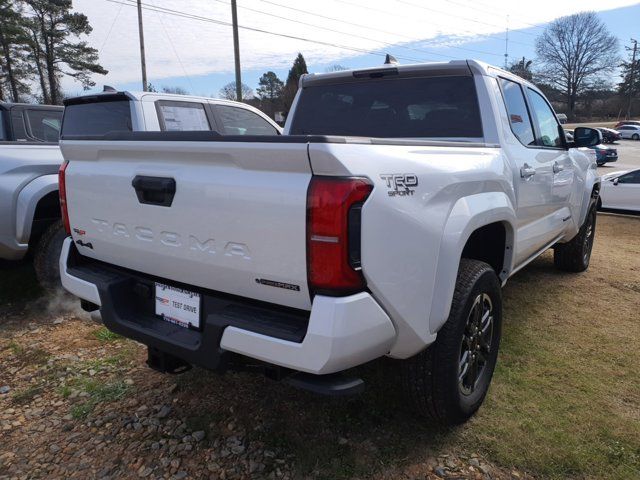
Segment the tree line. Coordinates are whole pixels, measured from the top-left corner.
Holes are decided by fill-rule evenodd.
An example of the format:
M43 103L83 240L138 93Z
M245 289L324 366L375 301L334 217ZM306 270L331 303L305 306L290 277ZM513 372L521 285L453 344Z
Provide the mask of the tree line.
M242 93L243 101L259 108L274 119L276 112L283 112L285 115L290 109L296 94L300 77L308 72L307 64L302 53L298 53L284 83L274 71L267 71L260 77L255 94L251 88L243 83L242 86ZM227 84L220 89L219 96L224 99L237 101L236 85L235 81Z
M81 38L90 34L92 30L86 15L72 11L72 0L0 0L0 101L10 101L17 102L35 98L42 103L51 104L61 104L63 99L61 81L64 76L73 77L85 90L95 85L91 74L104 75L108 73L98 62L98 51ZM37 84L39 92L32 91Z

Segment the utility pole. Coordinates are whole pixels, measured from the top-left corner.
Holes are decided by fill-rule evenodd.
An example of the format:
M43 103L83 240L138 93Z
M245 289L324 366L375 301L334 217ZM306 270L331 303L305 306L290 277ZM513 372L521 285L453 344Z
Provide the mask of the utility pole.
M634 45L632 49L626 46L627 50L632 50L632 56L630 78L627 112L626 119L631 119L631 112L633 93L635 70L635 65L638 41L632 38L631 41Z
M241 80L240 57L239 43L238 28L237 11L236 0L231 0L233 31L234 54L235 64L235 71L236 93L237 101L242 101L242 84Z
M505 57L504 65L504 69L507 70L508 68L508 48L509 28L509 16L507 15L506 23L505 42L505 48L504 59Z
M141 0L137 0L138 21L139 31L140 52L141 60L142 79L143 91L148 91L148 86L146 70L145 50L144 43L144 37L142 15L142 5Z

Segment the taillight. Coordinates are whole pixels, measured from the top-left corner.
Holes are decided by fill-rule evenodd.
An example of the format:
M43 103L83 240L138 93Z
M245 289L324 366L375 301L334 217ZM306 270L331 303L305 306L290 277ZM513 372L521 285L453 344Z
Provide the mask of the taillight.
M68 213L66 193L66 187L65 172L69 162L65 160L61 165L59 169L59 196L61 211L62 221L66 232L69 236L71 233L70 223Z
M344 295L364 289L365 283L360 270L360 214L362 205L374 187L367 179L359 178L313 176L308 190L307 207L307 255L309 287L313 293L333 295Z

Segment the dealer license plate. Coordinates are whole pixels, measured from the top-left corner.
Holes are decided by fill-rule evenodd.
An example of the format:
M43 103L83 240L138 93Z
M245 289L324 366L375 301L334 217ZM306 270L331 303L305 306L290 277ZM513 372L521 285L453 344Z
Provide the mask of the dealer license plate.
M155 313L167 321L185 327L190 327L200 329L200 316L201 298L200 294L155 282Z

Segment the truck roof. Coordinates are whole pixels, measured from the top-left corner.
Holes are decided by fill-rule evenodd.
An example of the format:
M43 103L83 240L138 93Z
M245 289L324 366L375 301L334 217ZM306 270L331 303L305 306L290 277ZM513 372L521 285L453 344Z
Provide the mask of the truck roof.
M332 83L336 81L369 77L376 78L391 74L399 76L412 76L429 73L435 75L470 75L474 74L494 77L498 75L508 77L533 88L538 88L526 80L510 72L478 60L467 59L465 60L453 60L446 62L433 62L401 65L392 63L379 66L361 69L347 70L325 73L303 75L300 80L300 87L324 83Z
M83 99L96 98L103 96L123 95L134 101L142 101L143 97L151 95L163 98L176 100L185 99L205 101L214 101L220 104L236 105L240 104L245 107L253 108L252 106L241 102L210 97L159 92L132 91L109 90L105 91L71 98L69 103L82 103ZM67 104L67 100L65 100L65 104Z
M61 110L65 107L56 105L34 104L24 103L0 102L0 110L9 110L10 108L15 106L33 108L37 109L40 108L53 109L57 109Z

